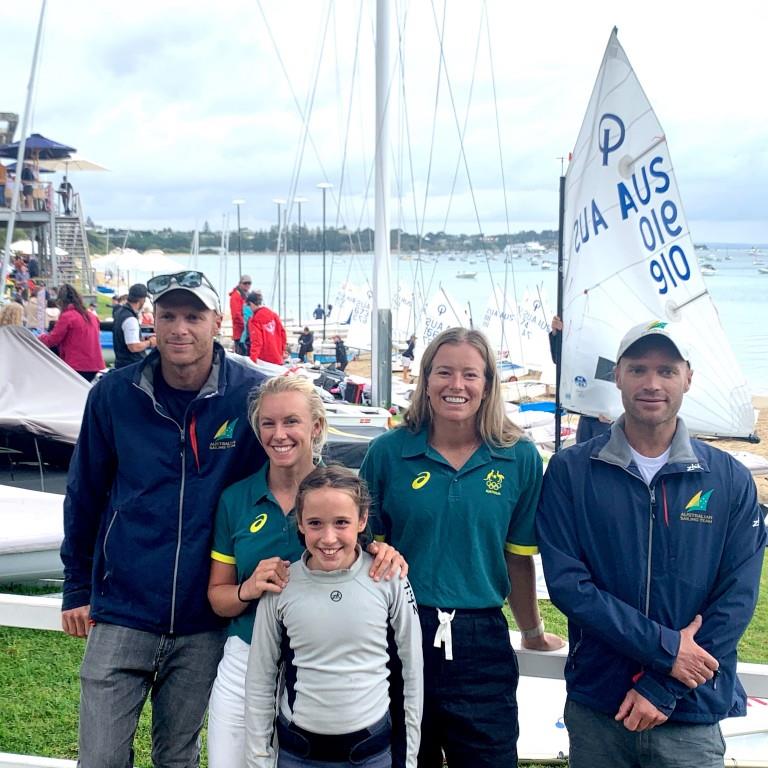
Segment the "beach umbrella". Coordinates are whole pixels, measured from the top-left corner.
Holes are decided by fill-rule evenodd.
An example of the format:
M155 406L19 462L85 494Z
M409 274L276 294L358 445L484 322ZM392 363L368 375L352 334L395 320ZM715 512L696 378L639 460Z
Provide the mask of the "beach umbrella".
M28 239L14 242L10 247L11 251L15 253L29 256L38 253L38 243ZM56 246L55 252L57 256L64 256L69 255L69 252Z
M25 159L44 160L61 158L66 157L75 152L75 148L60 143L43 136L41 134L33 133L27 139L25 145ZM0 157L7 157L16 158L17 156L20 142L14 142L0 146Z
M63 171L65 175L72 171L107 171L110 170L98 164L79 156L72 156L55 159L45 160L40 160L39 167L41 171L56 172Z

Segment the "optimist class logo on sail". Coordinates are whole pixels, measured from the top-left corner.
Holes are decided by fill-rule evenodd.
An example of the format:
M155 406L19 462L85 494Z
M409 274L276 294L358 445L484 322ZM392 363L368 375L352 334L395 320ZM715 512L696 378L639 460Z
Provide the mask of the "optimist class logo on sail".
M616 200L603 209L612 212L619 210L622 221L615 221L617 225L629 221L635 222L644 248L654 257L649 260L649 275L657 285L658 294L663 295L691 278L691 268L683 247L676 241L684 235L670 175L665 169L665 153L660 150L647 162L640 162L649 154L666 143L663 135L655 138L649 147L636 157L615 154L623 147L627 134L625 124L619 115L607 112L601 116L595 136L603 167L618 171L621 178L615 186ZM572 246L575 254L610 226L596 200L592 198L577 214L572 226ZM617 155L611 166L612 155Z

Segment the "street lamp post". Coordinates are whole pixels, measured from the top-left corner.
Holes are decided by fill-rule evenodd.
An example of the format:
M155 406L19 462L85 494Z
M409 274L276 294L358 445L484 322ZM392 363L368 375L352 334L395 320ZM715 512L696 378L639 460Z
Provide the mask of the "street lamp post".
M302 225L302 203L308 202L308 198L304 197L297 197L293 200L298 204L298 241L297 245L298 289L298 322L300 326L302 322L301 301L302 282L301 265Z
M284 307L281 314L282 285L281 278L282 269L280 245L281 245L281 209L287 200L280 198L275 198L271 201L277 205L277 224L276 247L277 273L278 303L277 301L278 313L285 317L285 312Z
M238 280L243 273L242 268L241 241L240 211L240 207L245 203L245 199L233 199L232 203L236 206L237 212L237 224L238 246Z
M323 332L323 342L326 338L327 304L326 287L326 193L328 189L332 187L332 183L322 182L316 185L322 190L322 284Z

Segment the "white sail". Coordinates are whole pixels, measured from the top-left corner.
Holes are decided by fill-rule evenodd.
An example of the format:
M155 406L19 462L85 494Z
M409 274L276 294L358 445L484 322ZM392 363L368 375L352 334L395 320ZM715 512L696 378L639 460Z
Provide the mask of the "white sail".
M614 31L609 41L566 176L564 243L566 266L563 294L564 324L561 400L565 408L584 414L617 416L623 411L620 398L611 376L619 341L628 328L645 320L675 322L690 341L693 382L680 413L693 433L744 438L753 432L754 416L748 387L721 326L715 308L701 276L679 194L664 133Z
M490 293L479 327L486 335L499 358L542 373L542 379L554 383L554 367L551 357L548 335L550 330L547 318L552 316L545 302L543 289L539 287L524 290L522 302L514 302L514 296L510 293L505 294L500 287ZM499 306L500 298L504 306Z
M421 358L424 351L431 341L444 330L458 326L469 327L469 321L465 307L441 287L431 298L416 327L416 343L414 353L414 360L411 367L414 372L420 371Z
M347 283L344 290L342 308L340 318L348 318L349 325L345 342L348 347L371 350L371 333L372 293L369 289Z

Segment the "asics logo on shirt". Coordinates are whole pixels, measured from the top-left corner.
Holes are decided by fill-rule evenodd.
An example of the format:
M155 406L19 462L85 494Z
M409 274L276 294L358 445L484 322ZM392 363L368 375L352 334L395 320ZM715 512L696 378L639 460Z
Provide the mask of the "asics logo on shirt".
M262 513L254 520L249 529L251 533L257 533L263 528L267 521L268 516L267 513Z
M430 479L431 475L428 471L420 472L412 482L411 487L415 490L419 490L427 484Z

